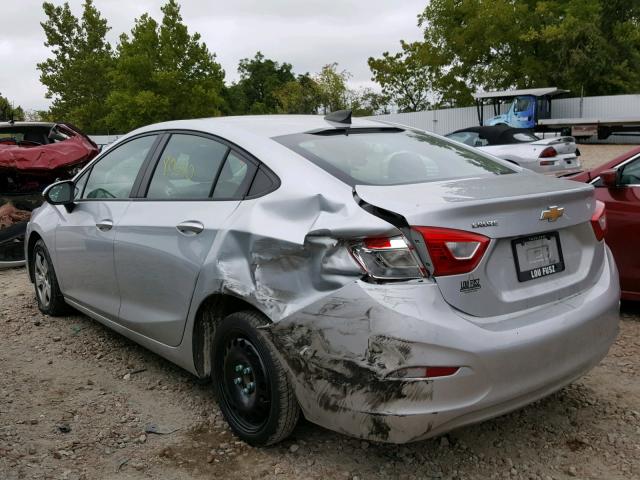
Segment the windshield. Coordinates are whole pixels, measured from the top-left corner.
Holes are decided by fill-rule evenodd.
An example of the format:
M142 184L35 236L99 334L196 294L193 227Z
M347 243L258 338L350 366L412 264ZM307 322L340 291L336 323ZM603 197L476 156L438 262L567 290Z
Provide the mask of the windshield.
M274 139L316 164L350 185L388 185L420 183L478 176L498 175L512 173L512 169L489 158L444 139L415 131L394 129L371 132L367 131L359 132L355 128L346 135L342 133L332 135L307 133L282 136Z

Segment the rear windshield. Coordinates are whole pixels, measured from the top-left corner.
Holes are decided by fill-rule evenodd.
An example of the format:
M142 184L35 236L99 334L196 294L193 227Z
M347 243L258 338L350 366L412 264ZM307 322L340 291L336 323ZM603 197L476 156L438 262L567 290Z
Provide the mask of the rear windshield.
M346 135L341 131L328 135L324 132L319 134L306 133L283 136L274 139L350 185L390 185L420 183L478 176L498 175L512 173L512 169L471 150L461 147L450 141L419 132L408 130L394 129L359 132L355 128Z
M540 140L538 137L531 133L527 132L517 132L513 134L513 138L516 142L527 143L536 141Z

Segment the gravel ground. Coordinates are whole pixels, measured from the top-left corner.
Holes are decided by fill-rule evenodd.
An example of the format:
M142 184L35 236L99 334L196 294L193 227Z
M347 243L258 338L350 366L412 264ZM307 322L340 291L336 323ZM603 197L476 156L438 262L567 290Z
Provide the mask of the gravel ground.
M212 396L212 385L202 384L182 370L80 314L63 318L51 318L40 314L24 269L0 271L0 480L23 478L78 479L198 479L202 478L283 479L303 478L359 480L373 478L429 479L498 478L523 479L640 479L640 304L622 305L620 337L602 363L585 377L557 393L522 410L430 440L402 446L377 444L348 438L302 421L288 440L272 448L255 449L237 440L229 431ZM632 147L580 145L585 163L591 167Z
M209 385L200 383L180 369L82 315L54 318L40 315L24 269L0 270L0 478L103 479L278 478L347 479L392 478L415 479L494 478L537 479L587 478L600 479L640 479L640 305L624 306L620 334L608 357L587 376L561 391L526 408L482 424L456 430L444 436L404 446L376 444L344 437L303 421L288 440L275 447L255 449L233 438L220 414ZM153 425L158 433L145 433Z

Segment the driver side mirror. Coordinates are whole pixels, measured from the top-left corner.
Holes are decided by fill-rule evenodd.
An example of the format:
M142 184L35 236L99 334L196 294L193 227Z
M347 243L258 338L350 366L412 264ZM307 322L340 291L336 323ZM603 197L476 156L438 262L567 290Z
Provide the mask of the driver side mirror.
M63 205L67 206L73 204L75 191L75 183L71 180L65 180L54 183L46 188L43 193L44 199L49 203L53 205Z
M608 188L617 188L619 182L618 175L618 171L615 169L609 169L601 172L600 177L604 186Z

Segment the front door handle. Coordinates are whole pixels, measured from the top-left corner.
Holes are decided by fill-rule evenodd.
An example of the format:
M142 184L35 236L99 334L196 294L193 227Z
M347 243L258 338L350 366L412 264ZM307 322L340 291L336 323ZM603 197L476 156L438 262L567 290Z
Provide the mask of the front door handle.
M204 229L204 225L200 222L191 220L182 222L176 226L177 230L181 233L185 235L193 235L201 233Z
M113 226L113 222L108 219L106 219L96 223L96 227L101 231L105 232L111 230Z

